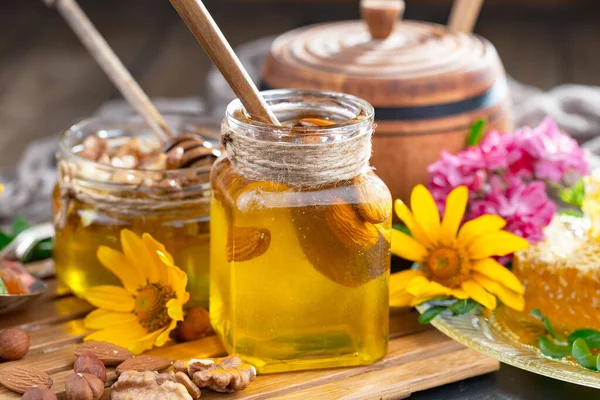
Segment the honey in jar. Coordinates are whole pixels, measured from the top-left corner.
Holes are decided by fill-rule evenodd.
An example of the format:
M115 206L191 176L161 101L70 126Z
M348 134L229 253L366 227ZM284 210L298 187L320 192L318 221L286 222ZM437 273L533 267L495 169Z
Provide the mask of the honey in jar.
M210 192L209 173L216 151L211 148L211 137L207 137L206 123L196 118L178 115L166 115L167 120L176 133L199 134L206 136L206 142L199 139L203 149L197 149L193 160L183 157L181 148L168 152L141 120L135 117L124 117L120 119L90 119L68 129L60 142L58 181L53 199L56 236L54 256L57 277L76 294L81 294L91 286L120 283L116 277L102 266L96 256L98 247L103 245L121 251L120 233L125 227L140 235L146 232L164 244L167 250L173 255L176 265L188 274L188 289L192 303L207 306L209 282L209 210Z
M215 162L211 175L213 194L211 205L211 273L210 306L211 322L229 352L235 353L264 373L295 370L372 364L386 355L389 335L388 288L390 255L391 197L387 188L369 167L371 137L373 130L373 109L369 104L353 96L324 92L278 90L263 92L264 98L283 125L277 127L249 118L238 100L229 105L222 127L222 140L227 154Z

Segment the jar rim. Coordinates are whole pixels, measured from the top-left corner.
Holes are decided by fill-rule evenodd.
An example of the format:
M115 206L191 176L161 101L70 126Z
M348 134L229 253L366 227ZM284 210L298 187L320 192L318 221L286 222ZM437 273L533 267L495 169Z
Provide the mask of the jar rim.
M370 103L356 96L341 92L329 91L290 89L273 89L260 92L268 106L273 106L284 102L293 103L301 103L301 99L321 99L336 103L340 107L352 107L357 110L353 118L363 115L361 119L355 119L349 118L344 121L325 126L304 127L298 128L290 126L278 126L247 117L247 113L240 100L236 99L230 102L226 109L225 118L230 123L235 123L240 129L258 129L266 132L271 131L278 137L294 135L296 130L313 135L327 135L339 133L352 129L353 132L362 128L366 125L372 125L374 121L374 108Z
M118 124L135 124L135 129L130 129L130 131L137 131L138 126L143 130L147 130L151 136L151 130L140 116L136 114L117 116L116 117L94 116L86 118L75 123L62 132L59 142L59 150L61 154L67 156L76 162L109 171L118 171L132 173L153 173L160 172L170 176L175 176L180 174L193 172L201 174L210 172L212 166L191 167L163 170L158 171L149 169L139 168L129 168L119 167L102 163L82 157L73 150L74 146L82 143L68 143L69 139L76 141L77 139L71 136L79 132L83 134L82 139L101 130L100 128L94 129L96 132L91 131L86 133L85 129L96 124L113 129L118 129ZM211 120L211 116L199 116L184 112L171 112L161 113L167 121L177 119L196 126L197 128L203 125L208 125ZM216 129L214 137L209 137L204 132L201 136L218 147L219 143L219 131ZM174 129L178 135L185 132L178 132ZM117 135L110 137L120 137ZM212 121L214 124L214 117Z

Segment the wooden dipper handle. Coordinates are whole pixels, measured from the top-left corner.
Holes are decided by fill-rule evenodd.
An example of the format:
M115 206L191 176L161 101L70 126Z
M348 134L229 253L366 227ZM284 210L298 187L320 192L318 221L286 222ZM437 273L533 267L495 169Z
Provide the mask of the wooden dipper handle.
M47 5L56 8L84 45L131 106L138 112L149 126L163 142L167 141L173 134L167 123L145 93L83 11L74 0L43 0Z
M366 21L370 32L373 39L383 40L389 37L393 31L396 23L403 15L405 8L405 4L403 0L361 0L360 5L362 19Z
M484 0L455 0L452 7L451 13L449 18L448 27L451 32L458 32L471 33L475 25Z
M264 100L236 55L201 0L169 0L172 4L202 47L212 60L250 115L258 120L275 125L281 125L276 117L268 108Z

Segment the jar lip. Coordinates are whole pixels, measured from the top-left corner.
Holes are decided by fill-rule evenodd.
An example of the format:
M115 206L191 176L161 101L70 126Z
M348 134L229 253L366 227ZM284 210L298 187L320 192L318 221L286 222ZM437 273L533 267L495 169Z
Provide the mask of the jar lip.
M312 90L282 89L273 89L260 92L268 106L287 99L293 100L304 97L309 98L319 98L336 101L341 106L350 106L355 107L361 111L354 116L364 114L364 119L352 119L326 126L301 127L303 133L309 132L314 135L322 134L325 135L334 133L340 130L345 130L352 126L358 128L365 124L373 124L374 114L374 109L372 105L366 101L356 96L340 92ZM278 126L253 119L239 118L239 110L246 116L246 111L239 99L235 99L227 105L225 117L228 121L234 121L240 128L253 129L262 129L275 131L278 136L285 135L291 135L295 128L290 126Z
M174 176L179 174L192 172L199 173L210 173L212 166L190 167L174 169L160 170L155 170L140 168L123 168L105 164L82 157L77 153L73 151L73 144L67 143L71 136L77 132L84 132L85 128L96 124L116 127L118 124L129 123L138 124L144 129L150 129L139 115L133 114L116 117L111 117L95 116L86 118L77 122L62 132L59 142L59 149L60 153L67 155L73 160L78 163L82 163L105 170L111 170L132 173L154 173L159 172ZM169 112L163 113L164 119L180 118L191 123L193 119L209 121L210 116L199 116L188 113L181 113ZM218 145L218 137L211 138L206 135L201 135L209 141L213 141ZM217 136L220 132L216 131ZM89 134L84 135L86 138Z

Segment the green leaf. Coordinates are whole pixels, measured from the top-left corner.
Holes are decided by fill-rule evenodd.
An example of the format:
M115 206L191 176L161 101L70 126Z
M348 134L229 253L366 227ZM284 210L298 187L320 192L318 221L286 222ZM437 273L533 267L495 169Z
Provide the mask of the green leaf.
M562 201L568 204L581 208L582 206L585 194L585 185L583 179L581 179L571 187L564 188L560 190L558 194Z
M0 277L0 295L4 295L8 294L8 292L3 280Z
M462 300L458 300L447 308L456 316L465 314L476 308L480 304L471 299L464 299Z
M422 324L426 324L430 323L433 319L441 313L448 309L444 306L433 306L435 307L431 307L424 312L419 316L418 321Z
M30 227L30 226L26 219L22 216L19 216L13 221L12 226L12 230L11 234L14 238L15 237L22 232Z
M408 235L411 236L411 233L409 229L406 225L398 223L397 224L393 224L393 229L395 229Z
M40 242L36 245L33 248L28 254L24 255L24 262L29 262L47 259L52 257L54 247L54 243L52 239L47 239Z
M13 238L3 232L0 232L0 250L5 248L12 240Z
M553 358L560 359L569 356L571 353L571 347L568 345L564 345L558 344L551 340L543 336L538 338L538 345L542 353L547 356Z
M544 316L543 315L539 309L533 309L530 313L530 315L542 321L546 330L552 337L556 339L560 339L556 334L548 318Z
M570 216L574 217L581 218L585 215L584 214L582 210L574 209L564 209L566 210L561 210L557 212L559 215Z
M589 347L583 339L579 338L574 341L572 345L572 349L571 354L574 359L582 366L589 369L595 370L597 363L597 359L590 351Z
M539 309L532 309L530 313L530 315L536 318L537 319L542 320L544 318L543 315Z
M596 369L600 371L600 354L598 354L596 360Z
M479 119L474 122L471 126L469 134L468 133L467 144L469 146L475 146L479 144L483 138L486 125L486 119Z
M569 343L572 344L575 340L579 339L583 339L587 345L591 348L600 348L600 332L592 329L580 329L582 330L577 330L571 333L568 338Z

